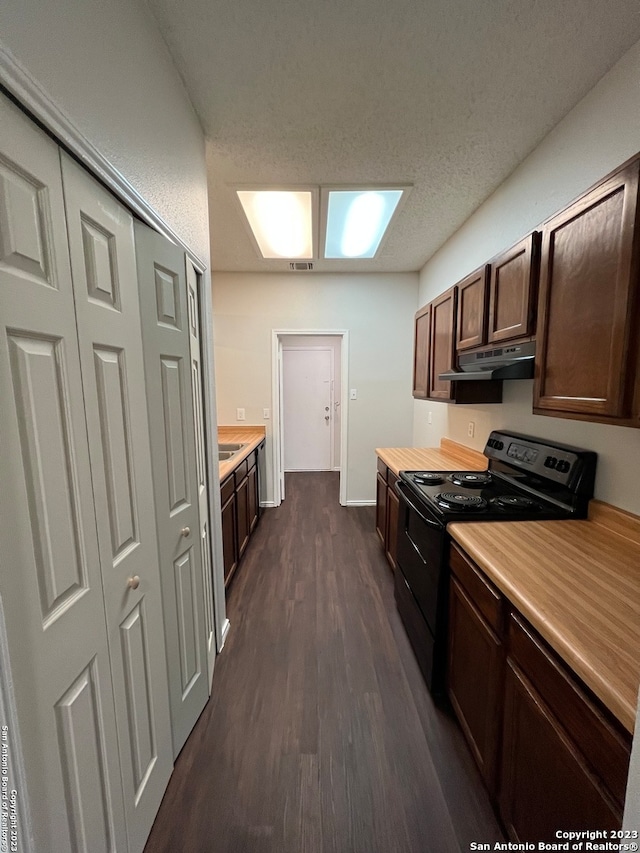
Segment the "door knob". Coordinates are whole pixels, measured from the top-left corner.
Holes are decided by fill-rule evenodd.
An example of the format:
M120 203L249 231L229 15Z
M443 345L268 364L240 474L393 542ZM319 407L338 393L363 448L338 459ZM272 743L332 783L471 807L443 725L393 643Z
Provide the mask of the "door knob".
M129 578L127 584L128 588L134 590L138 588L140 583L140 578L136 575Z
M181 531L181 536L186 537L190 536L191 532L190 528L188 527L184 527Z
M329 422L330 418L329 415L325 415L325 421Z

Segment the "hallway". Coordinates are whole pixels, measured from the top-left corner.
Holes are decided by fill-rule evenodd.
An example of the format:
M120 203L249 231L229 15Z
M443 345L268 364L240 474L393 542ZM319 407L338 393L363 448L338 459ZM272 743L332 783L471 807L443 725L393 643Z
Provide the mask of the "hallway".
M444 853L468 850L470 841L492 842L502 838L476 769L454 721L433 707L395 608L392 576L375 533L373 507L345 508L338 504L338 473L287 474L287 499L279 508L266 510L231 587L227 604L231 628L225 649L216 662L212 696L179 758L144 853L370 853Z

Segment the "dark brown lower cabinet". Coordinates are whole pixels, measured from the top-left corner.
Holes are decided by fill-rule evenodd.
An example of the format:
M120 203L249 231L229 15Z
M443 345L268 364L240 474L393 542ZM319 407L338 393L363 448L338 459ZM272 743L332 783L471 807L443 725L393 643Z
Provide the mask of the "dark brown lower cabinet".
M603 789L601 780L595 775L582 751L546 705L536 690L513 661L509 660L505 680L505 712L502 751L502 777L500 799L500 812L509 836L516 841L555 841L557 830L620 829L622 813ZM589 744L582 744L588 752Z
M261 455L264 449L264 441L250 455L239 464L235 470L225 478L221 485L221 494L224 570L225 587L229 585L249 542L250 537L259 520L261 514L259 497L260 485L260 469Z
M236 569L238 560L236 540L236 506L235 493L233 490L231 496L222 507L222 525L223 547L224 577L225 587L230 581L232 576Z
M378 458L378 470L376 484L376 529L381 541L385 555L393 571L395 571L396 565L397 537L399 513L399 499L394 489L394 485L398 478L386 465L382 460Z
M450 592L450 627L447 683L448 695L459 722L491 796L495 798L497 791L497 773L498 747L500 734L504 653L503 644L457 580L452 577Z
M447 683L450 701L510 838L518 842L556 841L557 830L613 830L621 827L632 737L488 579L465 553L453 544L450 555L451 572L449 641Z

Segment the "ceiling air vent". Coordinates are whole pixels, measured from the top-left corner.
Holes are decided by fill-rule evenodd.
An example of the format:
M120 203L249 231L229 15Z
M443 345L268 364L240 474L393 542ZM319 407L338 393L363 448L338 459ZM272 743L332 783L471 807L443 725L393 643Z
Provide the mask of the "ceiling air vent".
M291 271L313 271L313 262L290 262L289 267Z

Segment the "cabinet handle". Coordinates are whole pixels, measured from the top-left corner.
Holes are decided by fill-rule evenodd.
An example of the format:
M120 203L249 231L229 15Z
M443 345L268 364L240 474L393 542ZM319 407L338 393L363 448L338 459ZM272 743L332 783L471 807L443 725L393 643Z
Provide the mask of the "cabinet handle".
M134 590L138 588L140 583L140 577L136 575L129 578L127 584L128 588Z
M191 532L190 528L188 527L184 527L181 531L181 535L186 538L186 537L190 536Z

